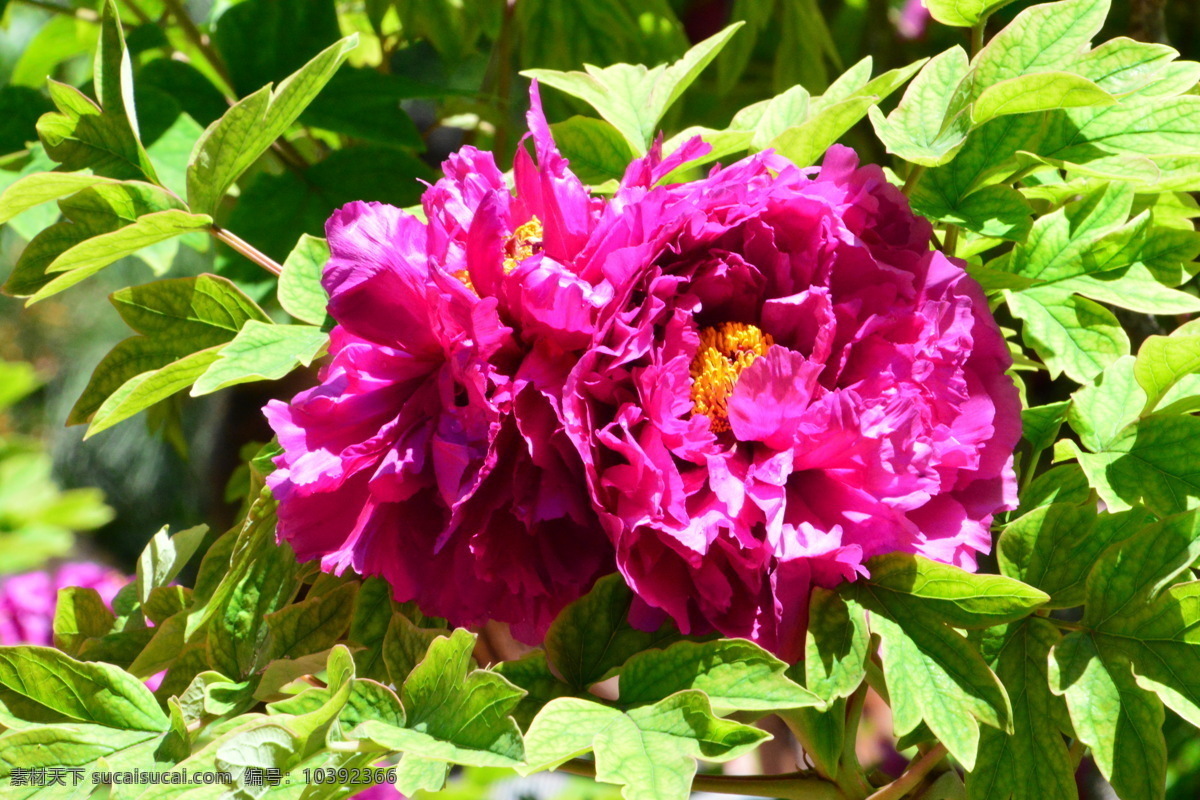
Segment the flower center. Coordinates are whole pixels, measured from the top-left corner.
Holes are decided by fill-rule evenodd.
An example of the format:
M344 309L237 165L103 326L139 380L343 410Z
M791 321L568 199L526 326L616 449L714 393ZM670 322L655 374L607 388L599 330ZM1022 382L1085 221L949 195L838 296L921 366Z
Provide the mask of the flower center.
M512 273L519 265L523 261L542 250L543 227L539 219L534 215L530 220L519 226L508 239L505 244L505 256L503 267L505 273ZM468 269L461 269L452 274L474 293L478 294L470 279Z
M729 431L727 402L742 371L766 352L774 343L772 337L753 325L735 322L727 322L714 327L707 327L700 330L700 345L689 369L693 380L691 391L694 413L709 416L713 432Z

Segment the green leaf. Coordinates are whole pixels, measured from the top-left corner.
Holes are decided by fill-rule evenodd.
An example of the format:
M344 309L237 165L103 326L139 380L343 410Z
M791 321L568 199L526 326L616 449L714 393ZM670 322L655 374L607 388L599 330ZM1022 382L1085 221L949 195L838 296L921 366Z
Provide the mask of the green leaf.
M1125 97L1120 104L1099 108L1065 109L1053 113L1049 131L1036 152L1051 163L1086 166L1096 163L1099 174L1112 174L1157 179L1159 171L1150 157L1200 154L1200 96L1186 95L1177 97L1155 97L1143 104ZM1135 164L1143 168L1131 174L1124 171ZM1104 160L1110 156L1124 156L1125 160ZM1188 75L1193 85L1196 78Z
M1125 428L1104 450L1094 453L1078 453L1077 457L1090 483L1111 510L1120 511L1142 504L1159 515L1167 515L1196 507L1200 502L1200 480L1195 471L1195 437L1200 436L1200 418L1189 416L1168 416L1154 415Z
M66 196L96 184L115 182L103 177L82 173L40 172L23 178L8 186L0 196L0 223L4 223L21 213L40 204Z
M1172 48L1162 44L1146 43L1119 36L1102 44L1072 63L1073 71L1091 80L1112 94L1124 94L1139 89L1161 73L1168 64L1180 54Z
M1067 417L1072 429L1079 434L1080 440L1085 446L1094 451L1102 450L1115 440L1123 429L1137 420L1147 403L1146 394L1135 380L1135 359L1131 356L1124 356L1112 363L1096 378L1094 383L1081 388L1072 395L1072 403Z
M994 667L1012 701L1014 733L1008 734L991 728L983 730L975 768L967 775L966 786L969 800L1072 800L1078 797L1074 777L1074 767L1061 733L1055 721L1063 716L1062 701L1051 693L1048 686L1047 663L1051 649L1061 638L1050 622L1035 617L1007 625Z
M931 196L927 203L952 209L958 208L970 194L994 182L995 178L1013 173L1020 167L1017 151L1035 148L1042 137L1046 122L1043 115L1009 115L995 119L973 130L955 157L947 164L927 171L918 185L921 194Z
M1083 471L1078 463L1066 463L1053 467L1037 476L1027 487L1022 494L1017 514L1023 514L1033 509L1058 502L1080 505L1093 501L1092 490Z
M813 587L809 609L809 624L806 634L805 656L803 663L804 686L826 701L851 696L864 679L869 640L869 633L862 607L852 600L848 600L838 593L818 587Z
M1031 451L1035 455L1052 446L1057 437L1062 423L1066 420L1071 401L1067 400L1024 409L1021 413L1022 421L1022 438L1029 443Z
M440 745L424 751L406 747L421 756L460 763L476 763L480 766L512 765L525 757L520 732L510 714L525 693L497 673L470 669L471 654L475 641L475 635L459 628L448 638L439 636L430 646L426 658L415 668L404 682L401 697L407 713L409 731L433 740ZM367 723L375 731L374 723Z
M152 407L192 385L218 358L218 349L211 348L186 355L159 368L142 372L124 382L106 398L90 418L85 440L106 430L144 410ZM122 367L145 360L162 361L162 353L153 342L147 342L141 336L121 343L121 353L111 353Z
M351 621L358 584L348 582L325 594L307 599L301 602L285 606L279 610L266 615L270 658L293 658L323 651L332 647L346 631Z
M250 320L269 320L265 313L226 278L203 274L195 278L170 279L124 289L112 294L112 301L127 324L142 335L120 342L98 365L84 391L69 415L68 423L77 424L92 420L88 436L107 428L191 385L217 359L217 348L233 339L238 329Z
M352 35L327 48L282 82L273 92L269 86L258 90L238 102L220 119L210 125L197 143L187 177L189 203L194 212L212 214L234 181L282 135L330 79L357 43L357 35Z
M95 774L97 770L107 771L133 769L152 771L159 767L155 753L165 738L154 732L115 729L101 725L79 723L48 725L6 732L0 736L0 776L13 787L6 790L6 796L42 798L87 797L91 795L100 776ZM26 778L25 794L11 774L17 766L31 770L37 769L78 768L80 772L64 774L66 789L46 779L39 790L37 782ZM78 789L73 787L76 777L80 780Z
M51 98L59 110L45 114L37 121L37 130L48 154L68 171L90 169L96 174L115 179L146 179L157 183L155 171L124 110L102 109L74 87L49 79L49 87Z
M387 682L389 677L383 657L384 641L395 611L391 587L384 579L377 577L368 577L363 582L357 598L348 638L349 643L361 647L354 654L357 673L364 677Z
M1087 599L1084 618L1084 625L1102 629L1117 615L1137 611L1139 606L1148 604L1164 589L1184 575L1200 556L1200 513L1189 512L1169 517L1145 528L1106 551L1096 563L1087 580Z
M928 9L932 17L943 24L960 27L972 27L986 20L991 14L1012 2L1012 0L925 0Z
M301 321L320 326L325 322L328 295L321 283L323 267L329 258L329 249L326 240L304 234L283 264L283 271L280 277L277 290L280 303L284 310Z
M759 711L824 705L821 697L786 678L787 664L747 640L724 639L702 643L681 641L661 650L649 650L632 656L621 669L619 685L620 704L632 706L654 703L680 691L699 690L706 694L714 711L721 713L742 710Z
M22 701L43 712L29 721L57 721L54 716L44 718L46 713L71 720L94 723L122 730L159 732L167 730L169 723L148 689L137 679L115 666L98 662L79 662L52 648L21 646L0 648L0 706L7 706L9 714L4 714L6 725L13 725L7 717L16 711L13 700Z
M807 166L815 163L826 150L863 118L869 109L875 106L878 101L876 97L855 97L821 109L799 125L786 129L766 146L776 150L799 166Z
M1068 72L1053 71L1029 74L1007 79L986 87L972 105L971 115L973 124L977 126L1002 115L1031 113L1064 108L1113 105L1118 101L1098 85L1083 77Z
M1056 285L1060 291L1076 293L1093 300L1144 314L1161 315L1195 314L1200 311L1200 298L1186 292L1168 288L1145 264L1135 263L1127 267L1103 272L1077 276L1059 281Z
M1104 656L1090 636L1074 633L1055 646L1051 654L1049 677L1052 691L1065 697L1077 737L1089 747L1097 765L1122 798L1129 800L1158 800L1163 797L1167 755L1162 733L1164 714L1161 700L1137 686L1127 660L1118 654Z
M295 592L297 565L294 553L286 543L276 543L274 503L260 500L260 505L248 519L228 574L212 598L207 635L207 646L211 664L224 674L240 680L253 675L266 655L265 645L269 630L264 617L287 606ZM200 624L206 617L198 617L193 624Z
M275 325L252 320L244 325L233 340L220 350L219 357L196 381L191 392L192 396L204 395L233 385L260 380L273 380L282 378L298 366L309 366L328 343L328 334L318 327L306 325Z
M1136 412L1147 412L1153 410L1172 387L1176 385L1183 377L1200 371L1200 336L1176 334L1169 336L1150 336L1142 343L1132 370L1137 383L1145 391L1145 402Z
M571 169L584 183L594 185L601 184L608 180L621 178L632 159L631 150L619 131L607 122L589 117L573 116L565 121L551 126L551 133L562 154L569 160Z
M632 593L619 575L611 575L599 580L588 594L567 606L549 628L544 644L548 658L565 681L576 690L581 690L610 676L630 658L639 652L670 643L676 635L667 627L657 632L645 632L633 628L627 620L633 597Z
M55 278L46 271L54 261L65 253L95 237L116 232L145 215L168 210L177 210L180 202L161 190L148 184L130 181L122 183L101 183L90 186L58 201L64 219L39 232L23 250L4 287L5 292L17 296L27 297L36 294Z
M933 602L925 598L892 590L878 589L869 581L854 583L853 596L871 612L871 630L881 637L884 673L892 705L894 732L900 737L913 731L924 721L932 732L969 771L973 769L979 741L981 724L1011 731L1011 706L1002 686L973 645L943 622L942 615L953 603Z
M529 772L556 765L594 749L597 780L624 786L623 795L628 800L663 800L688 798L696 768L696 757L711 761L727 761L757 747L770 734L749 726L714 717L703 693L689 690L667 698L654 705L641 707L624 713L588 700L564 697L553 701L534 719L526 738L529 767L521 769Z
M208 525L200 525L179 532L169 537L167 525L153 535L138 558L135 582L138 598L143 605L150 601L151 590L166 586L174 580L204 542L208 531Z
M1046 594L1017 580L1000 576L968 572L957 567L906 553L894 553L874 557L868 561L870 594L877 599L889 594L895 594L897 602L906 603L915 600L924 608L936 610L943 623L956 627L969 628L988 627L1014 621L1025 616L1049 600Z
M789 128L801 124L809 118L811 100L808 92L802 85L796 85L776 96L767 100L757 102L738 111L731 120L730 129L752 132L750 148L755 151L764 149L770 146L770 142Z
M1039 287L1017 292L1005 290L1004 296L1012 314L1024 321L1024 337L1050 370L1051 377L1064 373L1077 383L1086 383L1111 363L1129 352L1129 339L1113 314L1098 304L1075 295L1064 296L1050 288Z
M88 638L102 637L109 633L115 622L115 617L94 588L74 587L63 587L57 593L53 622L54 646L71 655L77 655L80 647Z
M424 660L433 641L440 637L450 637L452 632L443 629L418 627L403 613L398 612L392 615L383 644L382 656L392 683L397 686L402 685L416 666Z
M948 198L931 180L919 184L910 197L914 210L928 218L958 226L979 235L1018 241L1023 241L1031 230L1033 210L1019 192L1006 185L992 185L970 193L952 205Z
M692 47L680 60L669 66L660 65L650 69L641 65L618 64L602 69L585 64L585 72L561 72L543 69L524 70L521 74L586 101L622 134L637 155L645 155L660 120L667 110L715 57L742 23L738 22Z
M1085 581L1095 561L1106 548L1129 537L1148 524L1151 518L1144 510L1136 509L1116 514L1098 515L1094 507L1056 502L1032 510L1006 526L997 546L997 559L1003 573L1040 589L1050 595L1047 608L1065 608L1083 605Z
M1193 724L1200 720L1200 653L1193 632L1198 623L1198 583L1176 583L1180 578L1191 577L1190 568L1200 554L1200 514L1190 512L1163 519L1104 551L1087 578L1084 630L1069 636L1052 651L1050 667L1051 689L1065 697L1077 737L1091 747L1096 763L1123 798L1161 798L1165 778L1166 748L1161 731L1164 701Z
M876 132L889 152L913 163L928 166L937 166L950 161L966 142L971 122L964 109L965 90L970 81L967 55L962 48L957 46L940 54L927 62L910 84L897 107L886 118L874 105L868 112Z
M1061 0L1030 7L1021 12L1011 23L993 37L974 59L976 85L985 90L1004 81L1026 75L1072 67L1104 23L1110 7L1110 0Z
M148 214L115 231L99 234L68 249L53 260L46 268L46 273L64 273L52 279L29 299L28 304L32 304L64 290L87 278L121 258L131 255L144 248L189 232L206 229L212 222L210 217L172 209Z
M541 708L554 699L570 694L570 688L556 677L551 670L544 651L536 650L523 658L512 661L502 661L494 665L493 669L519 688L525 690L526 694L511 714L523 730L527 729Z

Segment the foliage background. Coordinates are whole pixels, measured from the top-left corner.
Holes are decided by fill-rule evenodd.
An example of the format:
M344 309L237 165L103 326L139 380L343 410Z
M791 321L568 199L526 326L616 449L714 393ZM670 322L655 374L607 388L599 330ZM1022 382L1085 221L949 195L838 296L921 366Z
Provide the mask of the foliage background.
M621 62L653 64L676 60L692 45L738 19L747 26L662 123L667 137L695 124L723 128L736 110L800 83L815 97L845 68L870 55L877 74L965 42L967 31L931 24L919 38L903 38L896 25L904 8L901 0L515 0L363 0L192 0L119 0L133 65L142 140L163 167L165 182L181 184L188 154L202 129L226 111L230 100L282 79L345 34L358 32L361 43L337 77L300 119L300 127L239 181L240 196L226 198L215 218L279 262L303 233L319 235L329 211L354 198L411 206L446 154L467 143L496 151L504 169L523 127L528 82L518 71L534 67L562 70ZM238 507L225 492L248 447L271 437L259 410L269 397L285 397L312 379L301 370L280 382L255 383L197 399L175 399L144 414L146 423L116 426L83 445L81 427L61 427L98 361L130 332L105 299L112 290L168 274L174 277L210 272L232 277L273 315L284 317L262 272L232 250L198 232L124 260L92 280L25 310L20 300L0 296L0 359L33 365L28 395L6 412L0 432L40 441L53 460L54 479L64 488L99 487L115 513L96 508L70 525L81 529L112 520L78 542L76 552L128 569L152 532L165 523L176 529L207 522L217 531L230 524ZM97 4L81 0L0 1L0 190L26 172L49 168L33 125L48 110L47 76L90 92L98 26ZM1098 42L1119 35L1169 43L1186 59L1200 59L1200 4L1189 0L1119 0ZM1168 722L1171 763L1168 796L1188 799L1200 791L1200 741L1176 719ZM48 203L0 227L0 280L4 280L28 238L52 223L59 209ZM1039 376L1029 380L1030 406L1065 400L1076 384ZM891 163L865 119L844 138L868 161ZM563 121L586 108L559 92L544 91L551 122ZM610 178L562 139L562 146L586 181ZM1153 317L1128 318L1134 348L1156 329ZM1018 0L996 14L989 27L999 29L1031 2ZM16 539L0 534L0 560L15 565ZM214 32L200 47L179 15ZM1092 797L1106 796L1093 773ZM4 372L0 381L10 385L19 378Z

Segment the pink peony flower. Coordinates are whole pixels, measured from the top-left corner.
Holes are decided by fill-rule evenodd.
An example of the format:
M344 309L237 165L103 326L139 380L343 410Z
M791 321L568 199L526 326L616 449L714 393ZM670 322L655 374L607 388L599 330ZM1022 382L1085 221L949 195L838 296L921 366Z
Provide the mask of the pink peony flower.
M992 513L1015 504L1012 451L1019 436L1019 401L1008 376L1009 354L980 289L957 262L929 249L931 229L875 166L859 168L851 149L834 146L816 175L772 154L758 154L692 183L654 187L669 168L652 156L632 165L593 239L607 246L592 255L624 290L568 380L564 409L569 433L584 457L592 497L615 547L618 567L642 602L642 622L665 612L686 632L748 637L791 661L801 655L811 585L830 586L866 573L864 560L881 553L904 550L973 570L975 554L989 549Z
M901 38L908 40L915 40L923 38L932 16L924 0L906 0L895 21L895 26Z
M489 154L468 147L445 162L443 177L422 197L427 223L400 209L377 203L350 203L330 217L327 233L332 255L323 275L336 325L319 386L265 410L284 450L268 483L279 501L279 533L302 559L320 559L323 570L384 576L400 601L415 600L425 612L464 626L495 619L511 623L516 637L537 641L559 610L612 568L611 548L590 506L581 462L560 422L561 394L566 375L592 337L599 312L614 294L603 274L580 275L575 264L604 208L571 173L552 140L534 88L528 119L538 163L521 147L515 162L515 197Z
M112 600L128 579L116 570L93 563L66 563L52 571L36 571L9 576L0 581L0 645L26 645L53 646L53 621L59 589L74 586L96 589L105 604L111 606Z

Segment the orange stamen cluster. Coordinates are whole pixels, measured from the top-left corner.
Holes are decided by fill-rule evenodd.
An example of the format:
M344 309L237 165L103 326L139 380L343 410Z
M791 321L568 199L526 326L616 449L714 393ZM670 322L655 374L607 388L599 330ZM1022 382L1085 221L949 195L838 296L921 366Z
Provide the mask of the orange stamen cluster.
M700 346L689 368L693 381L691 392L694 413L709 416L713 432L729 431L727 402L742 371L766 352L774 343L771 336L762 332L758 327L746 323L726 322L718 326L703 328L700 332Z
M503 263L504 273L512 273L522 261L541 251L543 231L542 222L534 215L530 220L519 226L508 239L505 248L506 256ZM466 269L456 271L453 275L469 289L477 294Z

